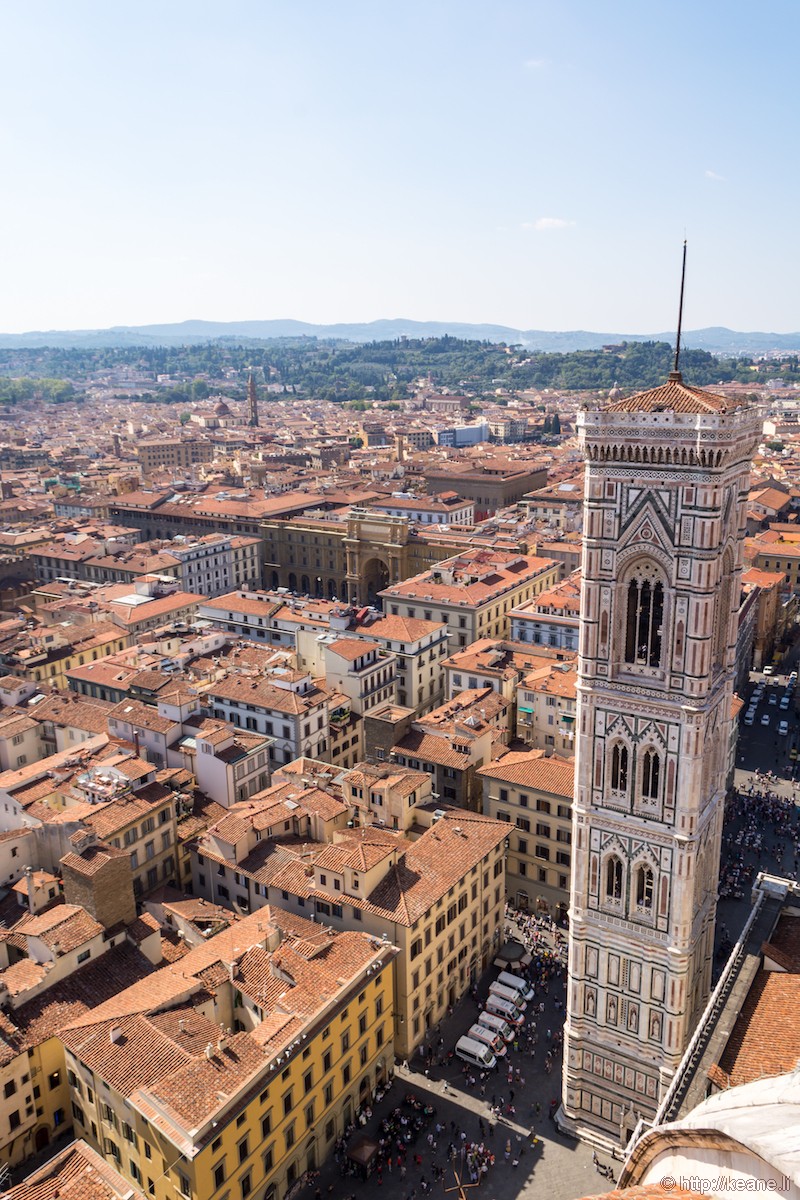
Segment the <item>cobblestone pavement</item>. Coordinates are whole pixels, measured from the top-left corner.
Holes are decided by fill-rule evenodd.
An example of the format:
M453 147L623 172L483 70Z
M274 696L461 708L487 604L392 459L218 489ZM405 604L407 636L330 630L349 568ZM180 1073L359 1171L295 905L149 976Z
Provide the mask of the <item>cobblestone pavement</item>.
M435 1048L441 1036L445 1061L425 1068L425 1053L418 1054L410 1066L398 1065L393 1084L361 1131L375 1136L381 1121L411 1093L435 1107L436 1115L408 1154L404 1179L396 1168L373 1175L366 1181L343 1175L331 1159L302 1196L311 1200L318 1186L322 1197L367 1199L379 1195L387 1200L422 1200L424 1180L434 1196L456 1187L455 1168L461 1173L461 1156L458 1152L453 1163L448 1160L448 1144L460 1145L460 1132L464 1131L469 1142L483 1142L495 1156L495 1163L477 1188L467 1188L466 1195L490 1200L507 1200L547 1196L549 1200L569 1200L606 1191L613 1185L593 1167L591 1149L559 1133L548 1115L561 1090L560 1049L553 1056L556 1063L549 1075L545 1072L545 1056L554 1043L546 1038L560 1031L563 1024L564 974L529 1004L525 1028L535 1020L539 1042L532 1052L508 1048L512 1068L519 1068L524 1081L508 1085L506 1060L482 1079L477 1071L474 1087L468 1078L472 1070L456 1058L446 1061L457 1040L476 1019L480 1007L474 998L465 997L439 1028L431 1031L428 1043ZM514 1112L492 1118L490 1108L493 1100L508 1102L512 1088ZM477 988L481 1000L497 973L492 967ZM444 1182L434 1182L433 1164L447 1168ZM543 1014L530 1015L531 1006L542 1001L546 1008ZM426 1135L433 1129L437 1148L429 1146ZM413 1162L415 1152L423 1159L419 1168ZM437 1138L435 1123L446 1128ZM462 1181L469 1184L468 1170L464 1170Z

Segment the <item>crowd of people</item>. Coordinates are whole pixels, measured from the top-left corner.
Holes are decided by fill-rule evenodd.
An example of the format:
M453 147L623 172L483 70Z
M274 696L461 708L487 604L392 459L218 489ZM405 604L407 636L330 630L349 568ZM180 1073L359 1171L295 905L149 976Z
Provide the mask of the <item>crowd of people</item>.
M755 772L751 782L745 787L733 791L727 801L724 825L719 894L722 899L743 899L766 858L772 859L775 869L787 878L796 879L800 854L800 814L793 795L784 795L776 790L772 773Z

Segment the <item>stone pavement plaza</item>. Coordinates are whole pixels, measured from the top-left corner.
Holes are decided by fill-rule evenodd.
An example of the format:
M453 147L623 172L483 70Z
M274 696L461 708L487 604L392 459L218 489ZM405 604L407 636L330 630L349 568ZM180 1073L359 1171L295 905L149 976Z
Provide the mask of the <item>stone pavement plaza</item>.
M418 1200L425 1194L420 1185L423 1176L431 1186L428 1195L440 1196L457 1187L453 1167L446 1156L449 1142L457 1143L462 1129L470 1142L483 1142L495 1154L495 1164L477 1187L467 1187L463 1195L480 1200L545 1197L549 1200L570 1200L607 1191L614 1185L593 1168L591 1148L560 1134L548 1116L552 1100L561 1096L560 1048L554 1055L555 1065L548 1076L544 1068L545 1055L552 1046L546 1039L548 1028L554 1035L563 1025L564 977L549 984L549 995L539 990L526 1015L526 1029L535 1019L539 1042L532 1052L508 1048L512 1067L519 1067L525 1084L507 1082L507 1058L484 1079L485 1097L480 1096L481 1078L470 1088L463 1072L464 1065L457 1057L426 1069L424 1053L415 1057L411 1066L397 1065L393 1084L360 1132L375 1136L381 1120L402 1103L409 1091L436 1108L436 1115L407 1154L405 1178L384 1168L380 1180L375 1172L365 1181L353 1176L342 1177L333 1157L321 1168L319 1177L303 1191L303 1200L313 1198L316 1190L337 1200L354 1195L359 1200L380 1196L390 1200L409 1200L414 1191ZM479 1005L468 995L431 1035L432 1046L442 1037L444 1050L449 1052L477 1017ZM514 1115L491 1118L490 1111L492 1096L508 1101L510 1086L514 1087ZM445 1126L434 1152L426 1140L437 1122ZM444 1183L433 1182L432 1164L447 1166ZM497 972L490 970L481 982L479 993L483 998ZM494 1122L494 1135L483 1138L478 1124L481 1118L486 1129ZM531 1008L544 1000L545 1013L532 1015ZM537 1147L530 1148L531 1129L540 1138ZM508 1138L513 1150L507 1162L504 1153ZM414 1153L422 1156L422 1167L415 1168ZM537 1120L535 1109L537 1102L542 1110ZM470 1184L467 1170L461 1181ZM460 1169L460 1154L454 1165ZM563 1002L560 1011L554 1001Z

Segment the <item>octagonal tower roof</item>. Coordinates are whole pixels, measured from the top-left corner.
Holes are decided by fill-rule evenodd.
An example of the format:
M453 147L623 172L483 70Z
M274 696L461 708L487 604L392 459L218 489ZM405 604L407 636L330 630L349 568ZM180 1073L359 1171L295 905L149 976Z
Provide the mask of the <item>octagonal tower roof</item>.
M672 371L663 385L623 399L613 400L602 409L607 413L672 411L678 413L725 413L745 406L744 400L737 397L726 397L684 384L681 371Z

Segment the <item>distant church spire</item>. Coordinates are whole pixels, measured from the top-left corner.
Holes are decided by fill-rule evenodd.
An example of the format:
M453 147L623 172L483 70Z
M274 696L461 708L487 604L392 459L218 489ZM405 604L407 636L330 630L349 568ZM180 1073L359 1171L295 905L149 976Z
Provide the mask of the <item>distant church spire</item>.
M254 375L251 371L249 375L247 392L249 412L249 426L254 427L259 427L258 406L257 390Z

